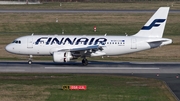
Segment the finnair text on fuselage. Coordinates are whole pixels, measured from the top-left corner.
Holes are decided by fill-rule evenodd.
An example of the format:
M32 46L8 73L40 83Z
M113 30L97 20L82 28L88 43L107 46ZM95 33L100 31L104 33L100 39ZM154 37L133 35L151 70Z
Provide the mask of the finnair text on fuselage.
M45 43L47 45L51 45L55 44L62 45L68 44L73 45L79 45L80 43L84 45L99 45L97 44L106 45L104 44L108 41L107 40L106 38L90 38L90 39L85 37L81 38L72 38L74 39L62 37L63 38L59 39L56 37L52 38L54 37L42 37L38 39L37 40L35 43L35 45L38 45L40 43Z

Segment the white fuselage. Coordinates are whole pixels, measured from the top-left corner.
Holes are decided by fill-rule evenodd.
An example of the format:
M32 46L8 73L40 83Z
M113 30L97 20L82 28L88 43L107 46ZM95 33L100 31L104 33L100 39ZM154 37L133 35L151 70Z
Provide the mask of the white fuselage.
M64 35L34 35L30 36L26 36L18 38L12 43L6 46L6 50L9 52L17 54L28 55L52 55L53 53L54 52L60 50L69 50L73 49L84 48L97 45L103 47L103 48L99 54L97 52L97 57L98 56L105 55L117 55L130 53L139 51L146 50L151 48L155 48L160 46L172 43L172 41L171 39L161 38L149 38L145 37L125 36L82 36ZM154 43L152 44L148 43L150 42L152 41L152 39ZM92 55L92 56L96 56L96 55ZM161 40L161 42L158 41Z

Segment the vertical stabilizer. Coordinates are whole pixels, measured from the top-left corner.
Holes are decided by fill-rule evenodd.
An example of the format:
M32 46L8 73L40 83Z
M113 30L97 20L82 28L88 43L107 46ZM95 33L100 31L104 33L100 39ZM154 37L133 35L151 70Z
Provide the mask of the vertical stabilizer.
M162 38L165 26L167 19L167 18L169 11L170 8L168 7L160 7L148 21L141 29L138 33L133 36L144 37L151 37Z

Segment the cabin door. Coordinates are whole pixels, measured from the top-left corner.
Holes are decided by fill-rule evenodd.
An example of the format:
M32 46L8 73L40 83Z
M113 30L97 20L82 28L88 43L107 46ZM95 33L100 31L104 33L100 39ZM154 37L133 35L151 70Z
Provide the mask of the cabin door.
M27 41L27 48L33 48L33 36L32 36L28 38Z

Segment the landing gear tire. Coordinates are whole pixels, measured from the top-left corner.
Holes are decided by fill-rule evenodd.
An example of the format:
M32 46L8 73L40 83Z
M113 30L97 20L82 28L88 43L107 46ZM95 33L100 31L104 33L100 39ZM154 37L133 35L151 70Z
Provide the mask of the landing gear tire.
M82 65L85 66L89 65L88 64L88 60L84 58L82 61Z
M32 64L32 60L29 60L28 63L31 64Z
M30 55L29 56L28 64L32 64L32 57L34 56Z

